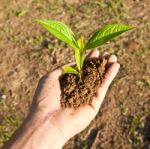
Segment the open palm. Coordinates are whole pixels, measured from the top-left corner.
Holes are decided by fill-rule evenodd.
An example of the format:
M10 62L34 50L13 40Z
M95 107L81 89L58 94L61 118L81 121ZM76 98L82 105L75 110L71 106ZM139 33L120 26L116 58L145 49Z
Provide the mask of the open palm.
M51 121L54 126L58 128L63 135L65 135L66 139L68 139L85 129L90 123L94 118L98 112L106 93L109 86L116 75L119 69L119 63L118 65L116 56L112 55L108 57L108 67L107 71L105 75L105 78L101 86L98 90L98 96L93 99L92 104L93 105L87 105L76 109L70 108L68 108L62 109L60 105L60 97L61 91L60 89L59 78L62 73L62 68L59 68L49 73L42 77L36 90L34 98L31 109L37 109L40 111L41 117L45 117ZM96 50L91 53L90 57L99 57L99 52L100 51Z

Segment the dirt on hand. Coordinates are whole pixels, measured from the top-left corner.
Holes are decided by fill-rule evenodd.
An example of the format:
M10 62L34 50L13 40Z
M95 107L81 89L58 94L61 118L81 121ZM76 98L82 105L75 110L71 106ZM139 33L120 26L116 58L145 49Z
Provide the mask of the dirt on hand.
M102 59L94 58L95 59L90 59L86 61L85 61L82 72L81 77L77 76L79 75L71 74L66 74L62 75L60 79L61 93L61 107L63 108L70 107L77 108L81 106L83 106L87 104L91 104L93 98L97 96L97 91L101 84L103 80L106 68L105 66L106 66L107 61L106 59Z

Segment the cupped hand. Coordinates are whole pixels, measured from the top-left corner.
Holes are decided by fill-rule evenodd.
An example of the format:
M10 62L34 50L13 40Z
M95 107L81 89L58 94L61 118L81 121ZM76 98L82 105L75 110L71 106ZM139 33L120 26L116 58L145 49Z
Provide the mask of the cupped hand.
M92 102L92 107L91 105L87 105L82 107L76 108L78 109L68 108L62 109L60 103L60 97L61 91L60 89L59 78L62 73L62 68L59 68L43 76L39 82L38 86L36 90L34 98L31 109L31 113L37 111L38 111L39 115L40 118L44 117L49 120L53 127L57 128L57 129L60 134L60 136L64 137L66 141L72 137L86 128L94 118L98 112L101 105L104 99L106 93L112 81L116 75L118 71L120 66L117 62L117 58L114 54L110 56L106 56L108 57L108 61L107 66L108 66L107 71L105 75L104 80L101 86L99 87L98 92L98 96L94 98ZM91 53L90 57L100 57L99 52L100 51L96 50Z

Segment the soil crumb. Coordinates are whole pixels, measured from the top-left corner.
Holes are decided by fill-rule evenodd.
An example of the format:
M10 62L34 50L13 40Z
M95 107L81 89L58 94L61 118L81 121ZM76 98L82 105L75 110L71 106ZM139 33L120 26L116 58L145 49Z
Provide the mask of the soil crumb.
M97 90L98 88L101 84L103 80L106 68L105 66L106 66L107 61L106 59L102 59L94 58L95 59L90 59L84 62L81 78L77 75L73 74L65 74L60 77L61 95L61 101L60 101L62 109L63 108L69 107L76 108L89 104L90 105L92 101L93 98L97 96Z

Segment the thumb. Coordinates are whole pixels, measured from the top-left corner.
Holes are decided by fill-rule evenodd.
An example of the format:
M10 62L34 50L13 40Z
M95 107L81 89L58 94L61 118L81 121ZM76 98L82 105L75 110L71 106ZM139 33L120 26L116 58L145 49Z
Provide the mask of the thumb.
M97 110L95 111L98 111L103 101L107 91L111 83L117 74L119 70L120 66L120 64L116 63L112 63L110 67L108 69L104 77L104 79L102 83L100 88L98 90L98 97L93 100L92 103L93 107Z

